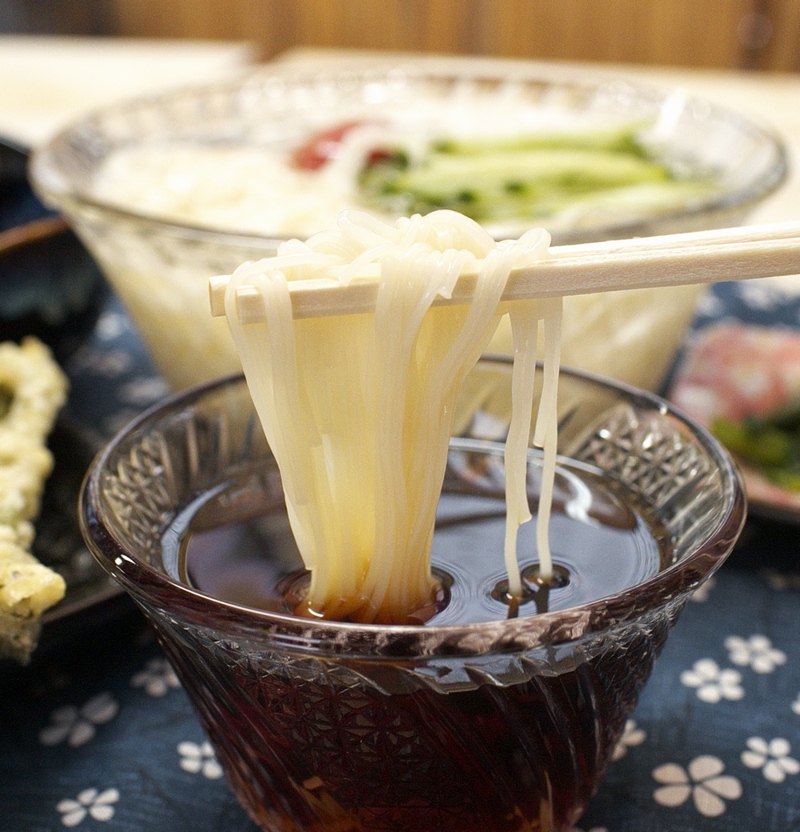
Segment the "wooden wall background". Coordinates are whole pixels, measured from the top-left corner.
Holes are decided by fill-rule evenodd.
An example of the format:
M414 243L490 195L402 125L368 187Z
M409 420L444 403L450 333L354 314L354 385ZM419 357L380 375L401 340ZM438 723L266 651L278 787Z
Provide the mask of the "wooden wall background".
M400 50L513 57L618 62L800 72L800 0L1 0L5 10L0 16L0 26L23 31L175 38L242 39L256 43L265 59L294 46Z

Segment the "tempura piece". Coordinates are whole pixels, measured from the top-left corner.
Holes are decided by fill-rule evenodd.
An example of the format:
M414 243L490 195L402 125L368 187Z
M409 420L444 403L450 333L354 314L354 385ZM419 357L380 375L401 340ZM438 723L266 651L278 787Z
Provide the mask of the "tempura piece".
M65 591L65 582L60 575L42 564L31 554L21 547L10 542L0 541L0 655L26 663L35 647L39 633L42 613L62 599Z
M29 552L34 536L33 521L38 513L45 481L53 466L53 456L46 446L46 440L67 392L67 380L45 345L33 338L27 338L20 345L10 342L0 344L0 655L25 663L35 647L40 630L42 613L62 599L66 586L62 577L41 563Z

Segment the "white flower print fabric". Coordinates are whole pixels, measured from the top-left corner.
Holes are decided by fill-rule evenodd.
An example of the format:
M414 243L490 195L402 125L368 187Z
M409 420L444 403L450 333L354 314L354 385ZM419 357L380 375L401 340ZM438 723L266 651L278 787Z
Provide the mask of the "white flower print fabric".
M180 687L180 683L173 669L166 659L159 657L148 662L143 670L136 673L131 680L131 686L140 687L150 696L157 697L165 696L169 691Z
M705 755L693 759L686 768L674 763L667 763L655 769L652 775L655 781L662 784L654 793L655 802L668 807L677 807L685 803L690 797L698 813L706 817L717 817L725 813L726 801L739 799L742 793L741 783L733 776L724 774L724 763L716 757Z
M724 699L735 701L744 697L745 693L741 683L741 675L738 671L730 669L721 669L713 659L701 659L694 663L693 668L682 673L680 678L683 684L689 687L696 688L698 698L705 702L716 703Z
M88 788L79 793L75 799L65 799L59 802L56 808L61 816L61 824L66 827L75 827L83 823L86 818L90 818L96 821L107 822L113 818L115 810L114 804L119 800L119 792L115 789L108 789L101 791L95 788Z
M747 749L741 755L742 762L748 767L754 769L760 769L765 779L774 783L783 783L787 776L793 776L800 773L800 762L790 755L792 745L784 738L775 738L768 741L761 737L752 737L747 740Z
M199 744L189 741L183 741L176 747L181 758L180 766L183 770L193 774L200 773L207 779L212 780L222 777L222 769L218 762L214 751L210 743L204 742Z
M734 830L773 832L800 829L800 638L800 526L763 521L752 515L731 569L728 562L687 601L645 688L628 693L636 708L618 719L608 736L620 740L606 749L606 777L572 832L730 832ZM0 829L16 832L146 832L257 832L228 787L220 762L170 664L128 608L118 619L87 628L58 655L39 653L29 668L0 670ZM95 335L68 367L73 392L65 418L89 426L93 441L101 442L121 423L165 392L120 304L114 298ZM742 299L734 289L722 283L702 309L728 315ZM800 327L800 302L783 297L780 304L763 295L755 298L764 314L783 313ZM631 663L632 677L644 675L643 665Z
M763 635L757 634L746 638L731 636L725 640L725 645L729 652L729 658L732 663L740 666L749 667L756 673L765 674L774 672L776 668L785 664L787 660L787 656L782 650L774 648L770 639Z
M634 720L629 719L626 723L622 736L616 745L612 753L612 760L618 760L625 756L629 748L633 748L642 744L646 738L646 734L637 724Z
M51 715L51 724L40 732L39 737L42 744L47 746L65 742L70 746L76 747L88 742L94 737L97 727L110 721L116 716L119 706L110 693L105 692L89 699L83 706L64 705L54 710Z

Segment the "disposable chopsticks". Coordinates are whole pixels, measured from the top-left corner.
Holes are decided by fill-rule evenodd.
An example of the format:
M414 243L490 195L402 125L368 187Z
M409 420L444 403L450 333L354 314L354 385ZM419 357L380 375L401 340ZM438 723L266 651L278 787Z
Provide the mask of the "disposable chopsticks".
M800 222L786 223L705 231L595 243L551 247L549 257L511 272L503 296L504 301L689 284L700 284L784 275L800 274ZM375 307L380 266L372 265L346 286L331 278L289 281L294 317L301 318L363 313ZM236 312L243 324L264 319L263 298L255 286L241 285L236 291ZM467 263L450 298L437 297L435 304L465 304L471 299L482 260ZM212 316L225 315L225 295L229 277L212 277L209 284Z

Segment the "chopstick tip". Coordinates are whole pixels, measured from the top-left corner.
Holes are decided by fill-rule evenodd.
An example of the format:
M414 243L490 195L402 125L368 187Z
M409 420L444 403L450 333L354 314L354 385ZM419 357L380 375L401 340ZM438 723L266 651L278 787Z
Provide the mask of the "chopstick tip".
M225 315L225 293L229 278L225 275L212 276L209 280L209 301L211 317L221 317Z

